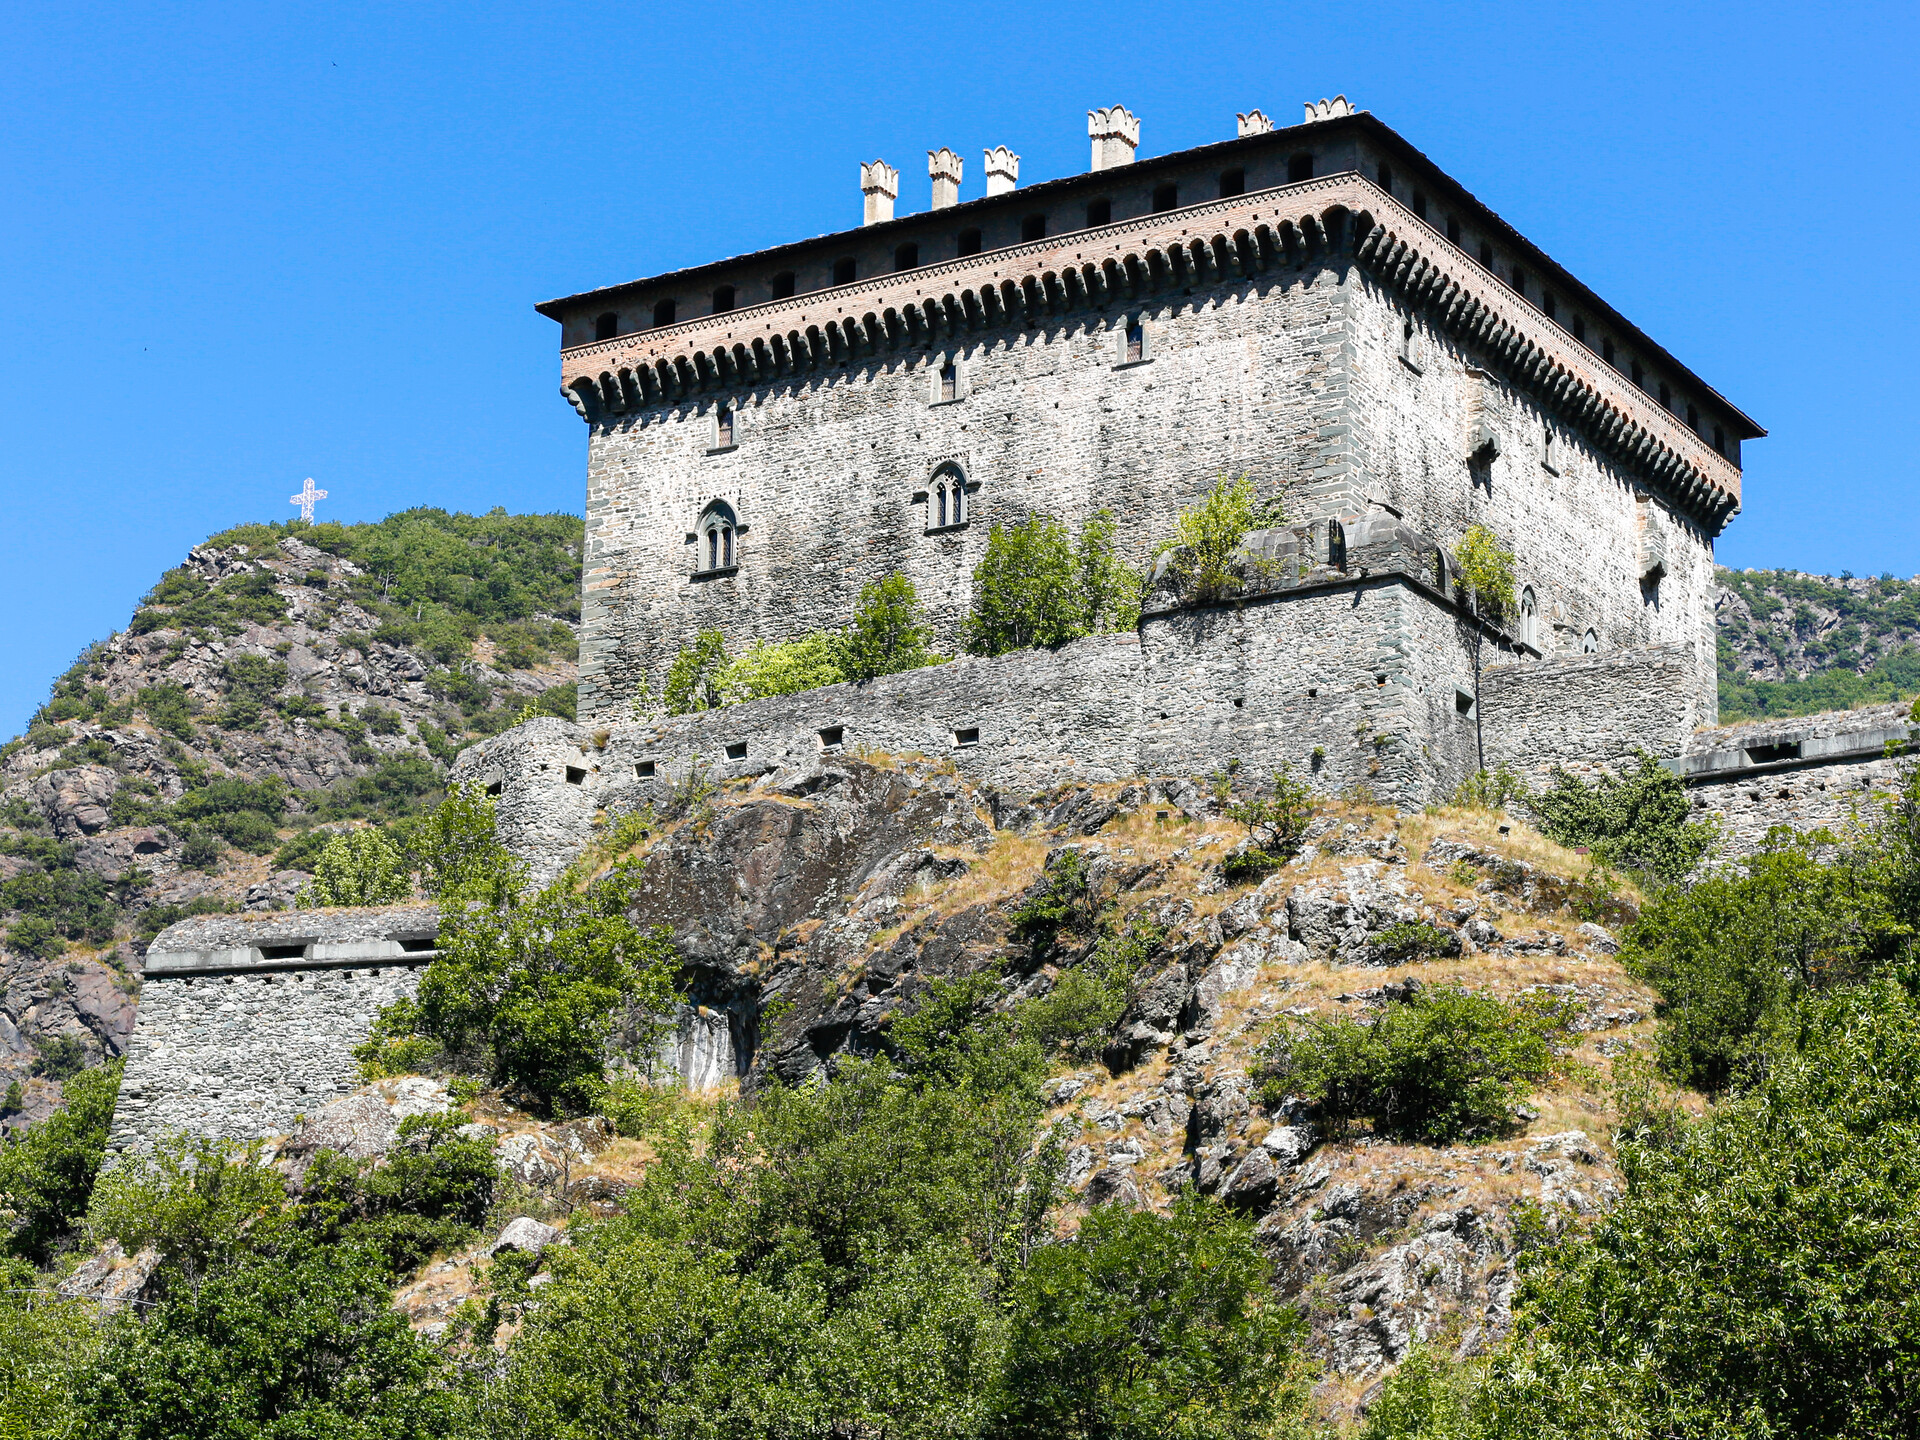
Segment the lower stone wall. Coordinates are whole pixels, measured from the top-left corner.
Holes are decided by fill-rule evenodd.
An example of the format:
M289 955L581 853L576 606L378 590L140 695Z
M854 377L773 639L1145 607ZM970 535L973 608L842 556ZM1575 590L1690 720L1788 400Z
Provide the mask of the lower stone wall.
M1669 765L1685 777L1696 812L1718 818L1726 838L1719 854L1734 860L1754 852L1769 829L1779 824L1803 831L1825 828L1839 834L1853 823L1874 819L1886 796L1898 789L1914 761L1909 750L1916 731L1908 704L1889 704L1857 710L1728 725L1698 732L1685 755Z
M1505 665L1482 674L1480 702L1489 769L1508 764L1532 785L1542 785L1555 765L1588 778L1641 747L1659 759L1668 759L1696 747L1697 699L1693 653L1689 647L1673 646Z
M365 1040L381 1006L415 995L419 976L409 965L389 967L150 977L144 982L109 1142L113 1152L139 1152L170 1132L245 1142L287 1132L298 1115L320 1108L359 1083L351 1048Z

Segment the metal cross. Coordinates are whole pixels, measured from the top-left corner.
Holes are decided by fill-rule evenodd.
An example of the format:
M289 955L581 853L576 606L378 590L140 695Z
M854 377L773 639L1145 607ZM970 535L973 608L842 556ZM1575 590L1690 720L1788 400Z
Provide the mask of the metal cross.
M327 497L328 492L323 489L315 489L312 477L308 477L304 483L303 490L289 498L289 503L300 506L302 512L301 519L308 523L312 522L314 505L316 501Z

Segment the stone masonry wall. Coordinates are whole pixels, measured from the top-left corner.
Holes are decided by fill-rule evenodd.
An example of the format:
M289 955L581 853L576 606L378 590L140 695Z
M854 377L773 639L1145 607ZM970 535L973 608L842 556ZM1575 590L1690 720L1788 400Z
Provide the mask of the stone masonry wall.
M419 967L432 953L419 948L437 929L437 912L428 906L196 917L162 931L151 947L109 1143L114 1153L138 1153L172 1132L245 1142L287 1132L297 1116L325 1105L358 1083L352 1048L364 1040L381 1006L416 993Z
M702 628L720 628L734 646L838 625L853 611L860 586L898 568L914 581L944 647L954 648L990 527L1044 511L1076 523L1102 507L1116 512L1123 554L1138 562L1219 475L1250 472L1265 490L1284 488L1300 518L1350 509L1344 361L1350 269L1317 262L1135 308L984 334L943 351L869 360L844 371L761 386L732 396L736 445L714 453L713 399L606 418L591 431L580 714L601 721L621 715L644 675L657 688L673 654ZM737 573L699 579L689 538L704 507L716 498L730 504L743 528ZM927 480L944 460L960 464L973 488L970 525L928 534ZM1120 364L1126 323L1143 317L1148 358ZM937 404L936 373L949 357L958 363L958 399Z
M1532 587L1540 616L1533 635L1520 637L1548 656L1579 655L1586 631L1594 630L1601 654L1660 646L1682 646L1691 658L1690 686L1697 723L1713 723L1717 715L1713 625L1713 540L1696 523L1646 491L1564 420L1490 372L1487 361L1433 328L1427 315L1414 317L1362 272L1350 288L1348 335L1354 394L1350 414L1356 489L1451 550L1470 524L1486 524L1516 555L1516 590ZM1651 525L1664 545L1666 573L1657 585L1642 587L1639 562L1643 530ZM1498 440L1498 458L1470 464L1468 436L1480 416Z
M1487 670L1482 680L1481 701L1489 769L1508 764L1532 785L1544 784L1555 765L1588 778L1640 747L1662 760L1696 746L1697 696L1691 683L1697 666L1689 648L1673 645L1615 654L1569 656Z

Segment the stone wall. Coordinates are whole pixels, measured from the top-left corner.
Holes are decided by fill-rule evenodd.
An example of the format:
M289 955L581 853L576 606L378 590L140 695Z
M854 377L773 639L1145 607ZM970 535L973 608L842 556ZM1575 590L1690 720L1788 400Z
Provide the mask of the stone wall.
M1639 748L1665 760L1698 746L1693 732L1698 724L1695 656L1689 647L1670 646L1613 654L1571 656L1489 669L1482 677L1481 699L1488 767L1510 766L1531 784L1541 785L1556 765L1588 778Z
M1722 853L1734 859L1751 853L1771 827L1784 824L1798 830L1829 829L1839 834L1858 819L1871 819L1914 761L1909 747L1916 731L1910 706L1902 703L1800 717L1743 723L1699 732L1686 754L1669 765L1686 779L1696 811L1718 817L1727 838Z
M142 1152L171 1132L246 1142L285 1132L299 1115L316 1110L356 1086L358 1072L350 1050L365 1039L381 1006L416 993L418 967L430 960L438 913L431 907L405 906L350 910L207 916L182 921L162 932L149 948L145 978L109 1142L114 1153Z

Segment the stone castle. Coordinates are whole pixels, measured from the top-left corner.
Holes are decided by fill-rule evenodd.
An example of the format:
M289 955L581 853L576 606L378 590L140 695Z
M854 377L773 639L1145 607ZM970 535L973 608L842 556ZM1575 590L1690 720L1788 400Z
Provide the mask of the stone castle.
M1480 763L1604 763L1639 745L1668 756L1717 715L1710 593L1714 539L1740 505L1740 446L1763 430L1374 116L1338 100L1308 106L1303 124L1277 129L1258 111L1238 117L1235 138L1157 158L1136 159L1141 122L1119 105L1090 114L1090 171L1022 188L1011 151L988 151L986 194L960 202L964 163L948 149L929 154L933 209L896 216L898 172L880 160L860 168L866 221L860 228L541 304L561 326L562 388L589 431L581 721L612 726L621 742L593 774L602 786L706 759L760 765L801 746L898 744L955 757L980 777L1019 786L1075 764L1080 774L1199 773L1234 757L1259 767L1312 764L1329 789L1364 783L1402 804L1428 804ZM1103 508L1117 517L1123 552L1140 562L1219 476L1245 473L1286 508L1287 527L1250 537L1263 579L1226 606L1195 608L1156 590L1137 635L998 666L983 661L830 698L824 708L769 702L639 730L620 723L697 631L719 628L732 644L787 639L845 621L863 584L896 570L912 578L945 647L954 649L990 526L1044 513L1076 525ZM1491 624L1468 613L1446 558L1472 524L1487 525L1517 557L1518 611Z
M1903 706L1718 729L1711 588L1714 539L1740 506L1740 445L1760 428L1375 118L1334 100L1286 130L1240 115L1235 139L1155 159L1136 159L1140 122L1119 106L1090 115L1090 172L1021 189L1012 152L988 151L986 196L960 204L963 162L947 149L929 156L933 209L896 217L898 173L880 161L861 168L866 223L858 229L541 305L561 325L563 389L590 429L580 723L537 718L462 752L453 773L496 794L501 839L546 880L581 852L607 817L640 808L701 767L717 779L787 770L803 788L831 752L857 748L949 758L999 822L1050 785L1150 777L1157 802L1194 804L1193 776L1290 764L1328 791L1360 787L1407 808L1442 799L1479 764L1593 770L1645 748L1677 771L1741 853L1774 822L1830 826L1894 778L1913 731ZM1220 476L1244 473L1285 506L1288 523L1248 537L1248 584L1228 601L1198 606L1156 583L1137 630L666 719L635 712L683 644L716 627L734 644L790 638L846 621L863 583L903 570L953 650L990 525L1045 513L1075 524L1108 509L1138 560ZM137 1150L168 1129L261 1138L354 1083L350 1049L435 952L430 908L183 920L154 942L113 1147ZM1471 524L1486 524L1516 555L1518 604L1510 617L1474 615L1447 558ZM746 1068L741 1016L689 1008L676 1041L676 1068L700 1083Z

